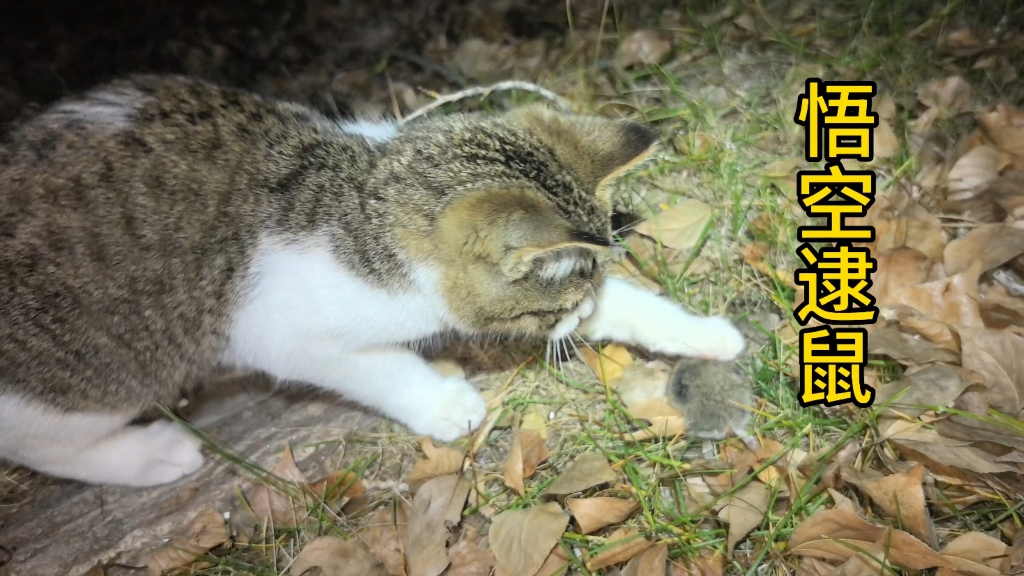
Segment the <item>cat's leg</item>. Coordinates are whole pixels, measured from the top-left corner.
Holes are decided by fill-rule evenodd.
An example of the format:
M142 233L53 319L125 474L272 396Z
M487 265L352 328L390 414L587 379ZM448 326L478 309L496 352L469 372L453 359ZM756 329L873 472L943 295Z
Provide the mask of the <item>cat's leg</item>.
M736 358L745 349L745 339L732 323L722 317L704 317L691 314L669 299L647 291L619 278L607 277L598 298L595 312L583 322L579 331L585 338L635 344L654 352L672 355L727 360Z
M474 430L486 416L486 406L478 391L462 377L440 375L424 360L408 350L389 348L372 349L356 352L343 352L325 340L310 340L288 344L274 351L273 355L256 359L252 367L267 372L278 379L303 381L337 393L350 400L373 409L406 425L416 433L427 435L442 441L454 440Z
M198 441L170 421L160 421L144 426L126 426L134 416L130 413L64 412L9 394L0 394L0 457L50 475L92 483L134 486L150 486L174 481L199 469L203 462Z

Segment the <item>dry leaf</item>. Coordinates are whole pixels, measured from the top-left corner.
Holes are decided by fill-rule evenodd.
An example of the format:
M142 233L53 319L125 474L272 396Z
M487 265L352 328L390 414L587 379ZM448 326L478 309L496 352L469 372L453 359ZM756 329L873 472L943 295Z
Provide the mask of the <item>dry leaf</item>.
M362 545L354 541L347 541L335 536L323 536L315 539L305 546L295 559L290 573L303 576L318 567L322 576L387 576L384 566Z
M760 273L770 278L773 278L790 286L797 286L793 280L793 272L779 269L774 269L764 262L763 258L770 248L768 244L763 242L755 242L742 248L739 251L745 262Z
M770 250L770 246L764 242L755 242L746 246L742 247L739 251L745 262L753 267L758 268L762 266L768 267L763 262L764 255Z
M899 521L906 530L934 548L937 542L933 524L927 510L922 483L925 470L923 466L917 465L906 473L898 473L880 478L868 478L861 474L844 473L843 479L855 485L884 511L888 518Z
M953 76L933 81L920 87L917 94L918 100L927 106L939 109L948 114L953 115L969 111L972 103L973 94L969 83L960 76Z
M912 335L903 333L891 326L873 326L869 332L868 343L870 354L885 355L897 360L902 364L926 364L936 362L958 362L960 358L959 354L920 338L916 338Z
M1016 534L1013 538L1013 542L1008 554L1007 562L1010 574L1021 574L1021 568L1024 568L1024 530L1018 530Z
M849 498L848 498L833 488L829 487L827 489L836 505L834 509L859 515L863 513L858 504Z
M874 149L873 149L875 160L893 157L899 150L899 141L890 124L887 120L880 118L878 126L873 129Z
M656 418L675 417L680 417L681 413L671 403L668 398L661 397L634 404L630 406L625 406L627 410L632 417L640 419L652 420Z
M292 498L264 483L256 487L249 499L249 506L256 518L265 523L270 520L277 526L297 526L309 515L304 501L295 502ZM296 466L291 448L287 447L278 463L270 472L275 476L280 479L294 484L296 494L301 493L302 488L306 483L306 478Z
M876 543L885 547L889 561L894 565L913 570L920 570L933 567L951 567L950 562L919 540L904 531L870 524L851 512L836 510L821 510L799 525L790 540L789 549L798 555L815 557L832 561L844 561L856 554L856 549L869 549Z
M913 422L879 420L879 429L883 431L883 436L902 453L910 459L922 463L933 473L956 477L972 478L977 474L995 474L1007 472L1019 473L1016 468L996 462L993 455L971 446L971 442L943 437L933 429L926 429Z
M668 548L666 544L659 544L649 548L639 555L631 559L622 570L622 576L666 576Z
M980 193L978 197L989 200L997 205L1016 222L1024 218L1024 165L1015 167L1015 171L1009 172L1001 176L990 184ZM1003 220L1003 215L994 209L990 221Z
M223 518L216 510L206 510L198 514L192 521L189 526L187 535L172 538L165 544L149 552L146 556L147 574L151 576L158 576L165 571L190 565L194 562L197 557L228 541L229 534Z
M585 535L610 525L620 523L630 516L639 506L636 501L610 497L594 497L590 498L568 498L566 502L579 527L579 533Z
M544 504L523 509L505 511L495 516L489 533L490 547L501 569L510 576L533 576L545 562L549 554L568 527L569 517L555 501Z
M890 294L887 300L889 305L904 305L915 309L925 317L940 321L958 329L983 326L978 304L977 267L973 266L966 271L951 277L904 288Z
M911 122L910 127L912 132L918 134L925 133L930 130L941 114L939 109L935 107L931 107L926 110L917 118Z
M987 136L995 143L996 147L1007 153L1020 156L1024 154L1024 112L1005 104L998 104L995 109L978 116L978 121Z
M551 552L537 571L534 576L564 576L568 569L569 565L568 557L563 552L557 545ZM497 573L495 576L504 576Z
M963 333L963 367L977 372L982 375L984 384L987 388L987 398L990 406L1011 415L1016 415L1024 406L1024 338L1010 332L985 329Z
M628 413L634 418L648 421L649 428L637 431L622 433L621 438L636 441L643 441L656 438L673 437L685 433L685 427L682 413L671 404L667 396L667 381L671 368L663 363L656 361L642 365L636 364L627 367L621 380L615 386Z
M684 250L692 247L696 244L712 216L712 208L700 201L688 199L657 214L652 218L641 223L636 227L635 231L656 240L664 246L677 250Z
M361 496L365 494L365 486L362 481L354 472L346 470L332 473L324 477L309 483L304 486L307 491L327 504L331 505L343 499Z
M988 327L999 329L1005 328L1012 325L1024 327L1024 298L1012 296L1005 287L995 284L981 287L980 311L983 319Z
M459 472L462 468L465 456L464 452L448 447L435 447L430 437L424 437L421 444L421 448L424 454L425 458L417 461L407 480L410 483Z
M605 545L601 547L599 551L586 558L585 565L588 570L594 571L627 561L653 545L653 543L631 528L622 527L616 530L608 538Z
M957 364L960 358L961 346L960 334L951 326L942 322L920 316L912 308L897 309L896 317L903 328L916 334L930 342L956 353ZM979 310L985 322L985 314L979 303Z
M841 576L877 576L880 574L892 569L885 558L886 548L880 544L873 544L854 554L842 564L835 569L834 574Z
M480 539L476 530L471 527L466 527L458 541L449 550L450 567L445 574L449 576L488 576L496 561L491 549L480 546Z
M960 369L946 364L932 364L910 374L906 374L899 380L886 385L876 390L875 406L881 406L902 390L906 390L890 407L885 413L890 416L896 416L893 411L914 418L919 416L930 406L945 407L952 406L954 400L976 380L965 378Z
M720 552L716 551L712 553L706 553L694 559L682 559L673 561L669 563L669 576L723 576L725 571L724 568L724 557Z
M602 347L600 353L589 347L580 348L580 354L585 363L602 382L608 383L621 377L626 367L633 363L633 359L626 348L617 344L610 344Z
M608 463L607 459L597 450L590 450L577 457L547 488L544 494L563 495L582 491L594 486L615 481L617 476Z
M686 432L685 422L683 416L660 416L656 417L646 418L649 422L648 428L631 432L623 433L620 438L635 441L645 441L655 439L673 438L684 435Z
M877 305L882 306L892 304L891 295L905 288L917 286L926 280L931 262L928 257L914 249L902 248L886 253L873 254L876 260L877 268L873 276L873 283L870 292L876 299Z
M962 156L955 162L947 176L947 186L949 190L948 201L958 201L971 197L998 178L1000 166L1000 152L994 146L982 145L972 149Z
M506 463L505 476L505 484L517 491L521 495L525 494L524 480L533 474L540 463L547 459L549 453L540 428L534 428L526 427L521 423L514 432L511 449ZM540 426L544 425L542 420Z
M952 241L946 246L943 256L943 264L946 274L952 275L966 270L974 264L979 263L979 271L983 273L1015 258L1024 252L1024 229L1002 224L982 225L972 230L965 236Z
M940 552L954 564L956 572L972 576L997 576L1008 573L1000 568L1005 565L1007 553L1010 547L998 539L979 532L970 532L961 535L948 543Z
M873 108L881 120L891 123L896 119L896 107L895 102L890 92L886 91L877 97L876 101L873 105Z
M471 486L469 481L454 475L436 477L426 481L414 497L409 522L406 566L409 576L438 576L449 564L446 546L449 525L456 525L459 521Z
M670 56L672 47L671 43L660 31L650 30L638 30L629 35L622 41L613 57L613 62L616 67L622 68L637 64L654 65L662 63Z
M884 253L897 248L912 248L923 254L933 261L940 260L949 237L942 227L942 222L919 204L905 195L899 194L885 197L891 203L888 207L884 202L878 202L878 216L871 222L870 213L866 223L874 226L876 230L875 252Z
M943 49L951 51L958 55L972 55L976 50L983 49L982 43L970 28L962 28L960 29L951 31L940 38L940 42Z
M541 410L534 408L524 414L520 423L520 428L525 431L536 432L541 438L546 440L548 435L547 428L547 418Z
M741 541L752 530L761 524L767 509L770 497L768 487L763 483L756 481L751 482L729 497L726 504L719 513L719 517L729 523L727 553L731 553L737 543Z
M409 509L408 505L388 506L379 508L366 525L360 529L360 540L365 543L370 551L383 563L386 573L390 576L406 576L405 565L405 548L404 541L407 537ZM405 500L400 502L405 505Z
M634 233L627 236L625 242L627 250L634 259L648 275L656 279L660 270L671 276L677 276L683 272L683 268L687 261L689 253L663 246L654 240L643 235ZM688 270L696 267L695 263Z
M801 557L795 572L795 576L834 576L837 567L833 565L813 557Z
M634 363L626 367L621 378L612 385L628 410L639 409L639 406L648 402L667 399L667 385L671 367L663 362L656 361L644 363Z

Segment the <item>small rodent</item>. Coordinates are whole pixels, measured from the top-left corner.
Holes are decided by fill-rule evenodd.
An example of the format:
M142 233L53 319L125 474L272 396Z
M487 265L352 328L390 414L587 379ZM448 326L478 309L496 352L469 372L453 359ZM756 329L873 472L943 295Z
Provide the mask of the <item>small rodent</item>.
M742 437L747 435L746 428L753 415L749 408L753 399L749 377L736 362L684 358L675 364L668 385L668 395L671 403L683 413L688 436L709 440L723 439L731 433Z

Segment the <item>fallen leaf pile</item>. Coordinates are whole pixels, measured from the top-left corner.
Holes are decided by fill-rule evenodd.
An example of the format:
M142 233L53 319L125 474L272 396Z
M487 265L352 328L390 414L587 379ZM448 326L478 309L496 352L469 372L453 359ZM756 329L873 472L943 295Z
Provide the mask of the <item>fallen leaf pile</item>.
M931 472L970 487L993 481L1016 487L1021 471L1017 456L1024 447L1024 424L1020 419L1024 405L1024 291L1018 276L1024 263L1024 224L1013 215L1014 202L1024 202L1024 113L1003 104L982 110L973 102L971 87L959 76L932 82L919 90L918 100L928 108L911 124L912 142L926 142L935 117L974 114L979 126L956 144L945 163L929 166L927 146L915 149L923 173L937 171L938 176L917 181L917 188L899 187L878 198L863 221L876 228L876 241L869 247L878 264L872 292L880 309L880 321L869 328L870 352L897 360L904 370L901 379L881 387L876 403L888 405L878 431L908 459L926 465Z
M937 568L940 575L1008 573L1008 545L980 531L964 533L941 547L929 508L957 511L974 503L1015 497L1024 491L1024 203L1024 112L1003 103L986 108L976 102L971 86L958 75L922 85L917 94L919 115L908 123L908 149L915 157L920 172L880 193L864 218L849 223L875 227L875 241L867 246L878 263L870 292L880 310L879 321L868 327L869 353L890 360L898 368L896 380L886 383L874 369L867 376L876 388L878 455L884 465L882 471L837 460L823 479L829 486L852 485L871 508L869 514L835 491L836 508L824 509L799 524L789 543L790 551L804 558L802 570L817 573L875 573L890 567L918 570ZM883 146L875 161L892 156L901 144L891 130L897 114L892 98L884 94L874 100L881 119L875 138ZM973 117L977 127L945 151L937 147L936 131L941 122ZM797 326L789 325L780 330L781 340L794 343ZM764 251L755 246L741 251L749 264ZM760 492L736 511L756 510ZM940 502L925 487L932 484L944 494ZM785 173L805 167L796 162L780 168ZM733 503L719 514L733 518ZM1014 534L1017 528L1005 525L1004 533ZM872 514L888 524L867 520ZM734 540L730 523L729 549ZM858 418L859 410L844 411Z
M599 449L583 451L554 476L538 502L525 506L485 512L474 493L473 470L462 469L462 455L459 451L459 467L440 475L432 471L454 468L454 464L440 464L449 459L446 449L423 441L423 457L412 471L422 482L412 484L411 501L403 497L392 498L369 513L352 538L325 535L307 542L292 563L292 574L320 573L326 576L490 576L547 576L567 574L574 554L591 572L618 565L626 575L675 574L712 574L698 564L669 563L667 544L654 541L637 529L625 525L641 506L619 482L622 478ZM543 420L529 411L513 425L513 449L506 464L507 485L518 492L547 454ZM748 489L729 500L733 511L728 520L750 531L749 499L760 509L753 523L760 523L767 497ZM275 470L289 474L300 487L303 481L289 449ZM185 559L166 562L166 567L182 566L221 541L186 548ZM276 498L294 503L294 498L269 487L270 511L286 509ZM589 537L590 546L564 539L567 532ZM292 509L284 519L303 517ZM700 559L714 567L714 558ZM260 486L255 495L264 494Z

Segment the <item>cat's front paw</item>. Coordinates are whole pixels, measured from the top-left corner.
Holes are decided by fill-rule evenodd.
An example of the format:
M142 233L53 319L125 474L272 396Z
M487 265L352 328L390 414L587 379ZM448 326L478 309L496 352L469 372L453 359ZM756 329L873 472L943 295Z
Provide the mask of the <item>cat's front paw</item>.
M487 407L479 392L465 379L456 376L444 377L439 383L425 390L421 413L408 424L415 433L430 436L437 440L446 442L454 440L475 430L487 415Z
M731 322L721 317L703 317L696 322L692 322L682 326L673 326L672 331L667 331L658 338L654 338L648 347L654 351L675 356L683 356L724 361L733 360L743 352L746 346L745 338Z
M120 467L116 470L107 471L111 483L134 486L152 486L172 482L197 471L202 465L204 460L200 448L200 442L172 422L160 420L143 427L129 427L108 445L101 448L109 453L100 461L120 461Z

